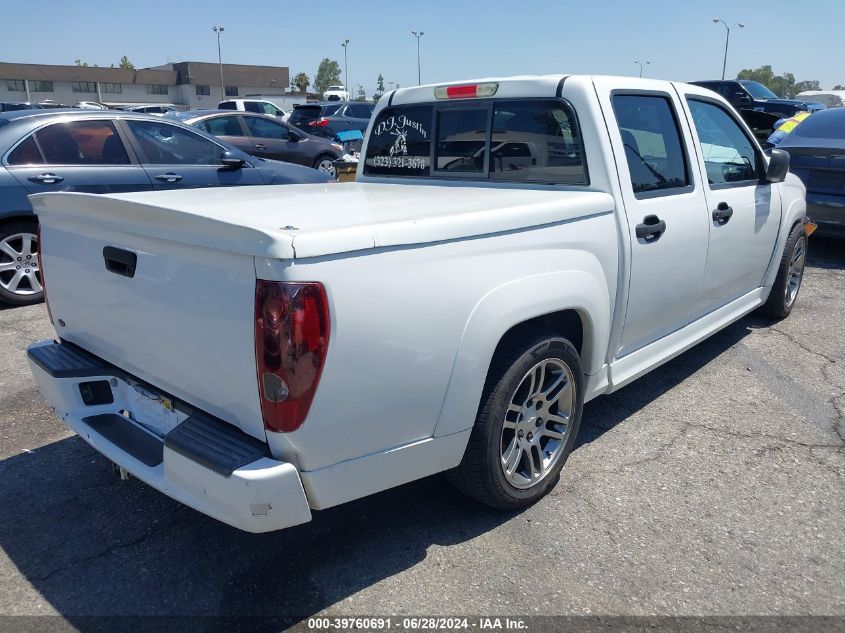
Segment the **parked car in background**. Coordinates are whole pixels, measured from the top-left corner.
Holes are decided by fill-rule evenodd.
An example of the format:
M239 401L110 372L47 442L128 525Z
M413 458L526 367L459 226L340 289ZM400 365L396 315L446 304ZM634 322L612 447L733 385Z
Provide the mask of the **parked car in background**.
M41 105L34 104L27 102L0 102L0 112L18 111L23 110L43 109Z
M365 132L376 104L363 102L340 102L339 101L300 105L296 106L290 116L289 122L310 134L321 136L328 138L334 138L338 132L353 129Z
M30 110L0 113L0 301L17 305L29 304L42 300L42 287L37 261L37 221L27 196L34 193L57 191L106 193L200 187L330 182L330 177L313 169L250 156L217 138L176 122L140 114L118 111Z
M46 109L50 109L69 108L72 106L58 102L54 100L46 99L48 100L43 100L37 103L40 107Z
M267 100L261 99L230 99L219 102L218 109L223 110L230 110L243 111L255 113L265 114L281 118L283 121L287 121L290 114L290 112Z
M82 109L97 110L108 110L109 107L99 102L93 101L79 101L74 107Z
M807 213L819 224L818 234L845 238L845 107L817 112L799 124L777 147L790 153L790 171L802 180L806 188Z
M125 111L132 112L156 115L159 116L172 112L178 111L176 106L172 104L143 104L145 105L140 105L123 108Z
M215 136L251 155L285 161L315 168L334 177L337 173L332 163L343 155L343 146L327 139L310 135L288 125L269 115L246 112L233 113L229 111L212 110L210 111L193 111L170 114L167 118L174 118Z
M805 91L798 94L794 97L798 100L823 104L826 108L845 107L845 90L829 90L827 91Z
M781 99L761 83L749 80L705 80L690 82L694 85L706 88L718 93L737 109L748 109L773 113L781 117L789 117L800 111L807 111L812 112L823 109L824 105L818 103L796 99Z
M323 93L323 98L327 101L350 101L350 94L343 85L328 86L330 87Z

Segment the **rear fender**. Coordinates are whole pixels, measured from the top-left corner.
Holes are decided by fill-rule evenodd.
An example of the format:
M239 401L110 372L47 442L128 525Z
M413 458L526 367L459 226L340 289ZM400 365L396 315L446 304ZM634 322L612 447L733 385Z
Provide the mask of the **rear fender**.
M582 360L586 374L597 372L602 366L609 338L610 314L609 289L602 275L578 271L557 271L515 280L496 288L483 297L471 313L462 336L434 435L443 436L470 428L474 423L487 374L496 348L503 336L513 327L531 319L562 310L576 310L583 324Z

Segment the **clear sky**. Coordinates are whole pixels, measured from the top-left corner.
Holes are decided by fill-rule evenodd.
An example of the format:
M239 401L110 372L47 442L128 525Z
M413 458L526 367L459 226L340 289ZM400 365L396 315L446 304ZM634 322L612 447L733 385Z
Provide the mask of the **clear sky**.
M844 52L845 0L711 0L704 2L660 0L625 1L621 0L415 0L339 0L241 2L230 0L181 1L1 0L3 34L0 40L0 61L72 65L76 59L107 66L125 54L139 68L175 61L217 61L217 47L212 25L223 25L223 62L290 66L291 76L302 70L312 78L322 57L336 58L343 67L342 40L349 38L349 84L363 83L371 95L380 72L388 83L416 84L416 42L409 31L422 29L422 79L424 83L513 74L575 73L636 75L639 71L633 60L650 61L645 76L683 81L720 77L726 30L711 20L720 16L732 26L727 75L732 77L741 68L771 64L776 73L792 72L797 80L818 79L825 89L845 81Z

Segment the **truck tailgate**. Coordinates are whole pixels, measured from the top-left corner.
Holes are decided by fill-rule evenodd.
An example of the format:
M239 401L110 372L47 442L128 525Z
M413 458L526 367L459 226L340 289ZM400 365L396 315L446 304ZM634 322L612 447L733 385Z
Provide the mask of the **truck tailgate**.
M62 214L60 204L40 214L43 268L48 290L49 305L58 335L173 396L237 426L255 438L265 439L256 379L254 337L255 270L253 257L170 240L167 225L160 226L160 238L132 233L118 218L89 221L72 214Z

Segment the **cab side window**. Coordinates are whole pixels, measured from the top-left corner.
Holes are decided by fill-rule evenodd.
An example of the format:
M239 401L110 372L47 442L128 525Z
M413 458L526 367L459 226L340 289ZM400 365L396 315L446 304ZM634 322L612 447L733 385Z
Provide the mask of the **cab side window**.
M709 183L714 186L757 183L761 176L758 155L752 142L730 114L720 106L711 102L693 99L688 99L688 103L699 140Z
M680 193L674 190L684 188L690 185L686 158L674 110L668 97L645 95L615 95L612 100L615 116L620 130L634 194L641 195L655 192Z

